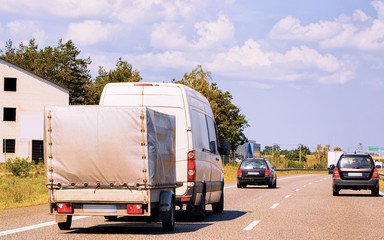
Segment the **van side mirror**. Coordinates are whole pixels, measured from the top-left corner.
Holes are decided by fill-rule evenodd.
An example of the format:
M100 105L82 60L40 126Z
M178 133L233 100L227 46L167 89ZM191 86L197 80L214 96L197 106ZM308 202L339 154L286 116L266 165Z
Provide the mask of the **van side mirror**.
M230 155L230 142L228 140L224 140L221 147L219 149L219 154L222 155Z

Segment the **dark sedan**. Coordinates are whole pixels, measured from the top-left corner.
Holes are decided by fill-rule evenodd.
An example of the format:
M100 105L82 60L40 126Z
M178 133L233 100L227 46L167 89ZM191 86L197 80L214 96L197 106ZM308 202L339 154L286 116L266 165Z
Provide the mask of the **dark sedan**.
M248 185L268 185L269 188L276 188L277 182L277 178L275 170L267 159L263 158L249 158L242 161L238 169L237 178L237 188L244 188Z

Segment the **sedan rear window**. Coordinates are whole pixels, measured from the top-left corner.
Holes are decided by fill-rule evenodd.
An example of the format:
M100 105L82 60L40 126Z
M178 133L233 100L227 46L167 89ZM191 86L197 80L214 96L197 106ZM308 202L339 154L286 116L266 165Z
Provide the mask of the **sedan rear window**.
M370 158L368 157L361 157L355 156L351 157L345 156L347 157L342 157L342 159L340 161L340 167L343 168L352 168L356 169L365 168L372 168L373 166L373 164Z
M249 161L247 160L242 162L240 168L243 169L267 169L267 165L265 161L263 160L253 160Z

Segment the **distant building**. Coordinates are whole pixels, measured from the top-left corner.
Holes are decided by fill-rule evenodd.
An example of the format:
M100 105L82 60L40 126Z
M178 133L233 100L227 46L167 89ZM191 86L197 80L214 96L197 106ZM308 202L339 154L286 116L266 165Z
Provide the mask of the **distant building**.
M44 157L43 148L44 106L65 106L69 105L69 90L61 86L54 82L39 76L34 73L12 63L0 57L0 138L2 142L2 153L0 157L0 163L9 158L19 157L24 158L29 157L29 159L37 160Z
M261 148L261 144L256 143L256 141L250 140L248 141L250 142L245 143L237 148L236 153L242 157L243 158L249 158L256 157L260 157Z

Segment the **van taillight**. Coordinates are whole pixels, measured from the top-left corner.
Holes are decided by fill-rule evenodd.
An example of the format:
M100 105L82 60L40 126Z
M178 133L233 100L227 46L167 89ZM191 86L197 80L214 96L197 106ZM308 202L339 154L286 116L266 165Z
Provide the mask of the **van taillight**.
M374 168L374 169L373 173L372 178L378 178L378 173L377 168Z
M337 178L341 178L340 177L339 171L337 167L336 168L335 166L334 171L333 177Z
M242 170L240 169L238 169L237 174L237 176L242 176Z
M265 170L265 175L270 175L270 170L268 169Z
M190 151L189 153L188 151L188 155L187 172L187 181L190 182L195 182L196 177L196 173L195 156L195 151Z
M56 206L57 213L73 213L73 211L72 204L70 203L58 203Z
M138 83L134 84L134 86L153 86L153 84L147 83Z

